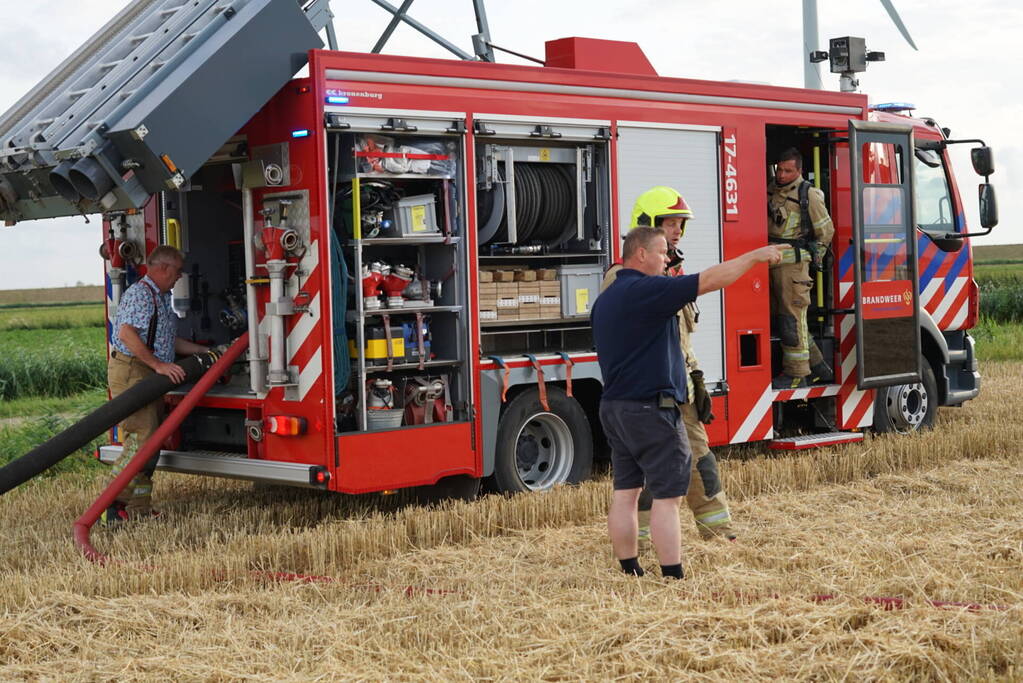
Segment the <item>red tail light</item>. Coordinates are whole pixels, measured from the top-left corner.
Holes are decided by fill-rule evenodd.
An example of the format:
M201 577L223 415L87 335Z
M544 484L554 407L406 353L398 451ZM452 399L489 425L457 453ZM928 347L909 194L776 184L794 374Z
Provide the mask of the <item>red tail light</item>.
M274 434L281 436L293 436L305 434L307 429L307 423L306 418L290 416L267 416L264 421L265 433Z

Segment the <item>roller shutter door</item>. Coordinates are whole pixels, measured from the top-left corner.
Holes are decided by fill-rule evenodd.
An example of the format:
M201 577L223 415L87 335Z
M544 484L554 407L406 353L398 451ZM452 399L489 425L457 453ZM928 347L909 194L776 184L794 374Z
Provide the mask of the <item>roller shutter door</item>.
M656 185L667 185L680 191L694 212L695 218L689 222L680 244L685 257L684 265L686 272L695 273L721 261L721 237L722 233L718 131L714 129L651 124L632 124L619 122L617 144L619 223L624 237L628 229L633 205L638 194ZM694 350L708 385L725 381L723 337L724 324L721 292L701 296L698 301L700 316L698 330L693 339Z

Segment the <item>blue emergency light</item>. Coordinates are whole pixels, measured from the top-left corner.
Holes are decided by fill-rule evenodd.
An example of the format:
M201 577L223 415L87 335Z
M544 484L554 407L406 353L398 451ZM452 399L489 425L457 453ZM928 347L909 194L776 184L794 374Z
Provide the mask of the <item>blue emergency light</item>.
M345 96L327 96L326 101L329 104L341 105L342 104L349 104L349 98Z
M292 131L291 136L294 138L303 138L309 136L310 132L308 129L302 129L298 130Z
M892 113L896 113L904 111L908 111L916 109L914 104L903 102L892 102L873 105L871 107L872 110Z

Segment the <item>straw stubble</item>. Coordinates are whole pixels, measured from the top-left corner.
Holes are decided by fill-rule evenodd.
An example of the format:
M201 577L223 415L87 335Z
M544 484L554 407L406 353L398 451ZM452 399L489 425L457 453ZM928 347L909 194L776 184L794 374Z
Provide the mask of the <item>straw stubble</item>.
M355 679L589 679L675 677L756 679L1019 678L1023 669L1023 474L1020 452L1023 366L987 364L983 396L964 409L942 411L937 431L908 438L870 438L864 444L794 456L736 455L720 464L742 535L739 543L701 542L684 510L687 580L677 585L650 575L639 580L616 572L602 524L609 496L606 480L534 496L498 497L426 509L338 497L253 491L241 484L176 476L161 476L157 489L169 519L114 533L96 529L94 543L125 563L104 568L87 564L69 543L69 524L99 491L99 482L78 476L32 485L0 499L5 548L0 562L0 678L272 680ZM254 572L294 571L334 578L330 583L276 583ZM1006 610L941 610L927 605L928 599L1006 606ZM873 595L905 597L908 608L890 611L862 600ZM640 559L650 569L657 563L647 551Z

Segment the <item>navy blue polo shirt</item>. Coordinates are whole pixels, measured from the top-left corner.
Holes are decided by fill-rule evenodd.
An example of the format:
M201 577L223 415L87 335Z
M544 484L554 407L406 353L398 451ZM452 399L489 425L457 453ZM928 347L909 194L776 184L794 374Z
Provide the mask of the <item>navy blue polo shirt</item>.
M594 339L604 383L602 397L607 399L642 400L654 399L660 394L671 394L679 403L687 401L687 386L685 359L680 346L677 312L686 304L695 301L698 294L699 274L675 277L646 275L635 269L625 268L618 272L617 278L593 303L591 317Z

